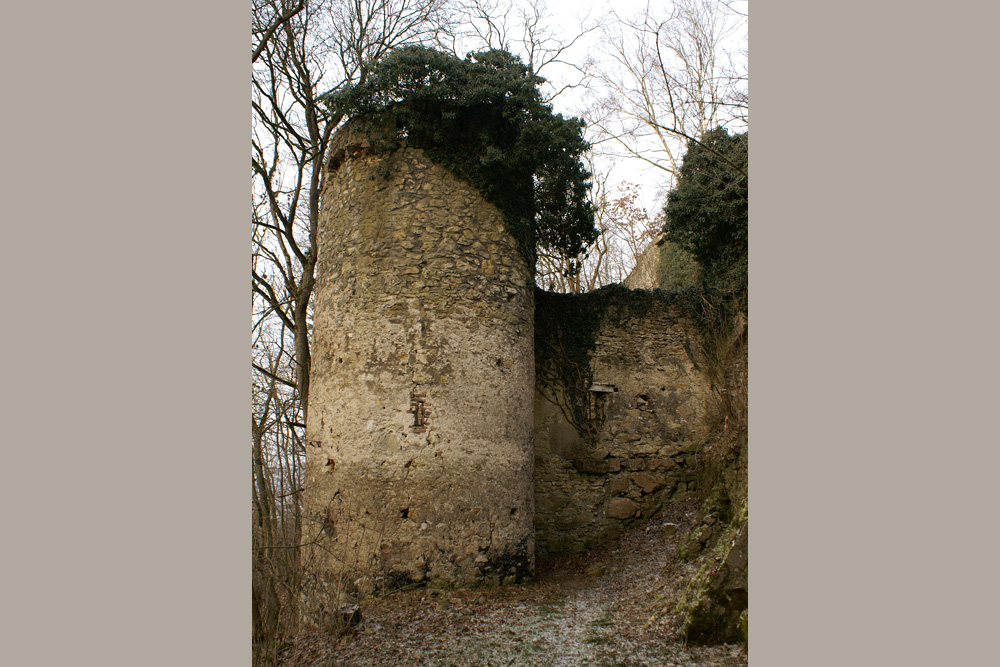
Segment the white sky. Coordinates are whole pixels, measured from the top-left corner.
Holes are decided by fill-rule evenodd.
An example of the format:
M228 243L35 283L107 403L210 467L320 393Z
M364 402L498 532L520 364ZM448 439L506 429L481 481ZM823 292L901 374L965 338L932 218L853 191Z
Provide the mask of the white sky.
M604 0L547 0L547 8L557 19L554 24L564 30L567 35L576 34L581 20L595 21L613 11L622 18L631 19L644 12L648 4L655 14L667 14L670 6L669 1L651 2L647 0L618 0L611 2ZM666 183L663 172L635 159L619 161L611 172L611 182L631 181L642 185L642 197L645 207L652 213L660 208L658 197ZM569 90L553 101L554 110L563 114L582 116L586 121L586 109L589 103L586 97L589 93L583 90ZM602 54L600 30L596 30L579 41L567 55L568 60L581 61L588 57L601 60ZM734 32L724 46L730 51L737 54L744 46L747 35L745 20L742 28ZM556 66L541 73L558 85L563 76L569 78L575 74L571 70L565 70L565 74ZM747 14L748 0L738 0L729 4L743 14Z

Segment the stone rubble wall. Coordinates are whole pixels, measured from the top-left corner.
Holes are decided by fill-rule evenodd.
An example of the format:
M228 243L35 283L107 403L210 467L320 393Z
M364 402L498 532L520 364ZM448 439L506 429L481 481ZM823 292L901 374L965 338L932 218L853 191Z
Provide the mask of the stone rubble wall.
M535 557L581 551L622 532L629 525L694 492L696 457L704 442L711 386L698 364L699 330L680 302L639 290L595 295L545 295L549 306L561 298L584 298L593 337L583 346L573 323L547 317L546 306L536 311L530 272L498 209L414 147L381 153L359 133L343 129L335 138L322 195L306 452L302 558L305 575L300 610L304 630L336 622L338 604L346 599L416 583L439 586L512 583L534 574ZM582 360L600 392L578 391L559 364ZM564 357L547 357L536 370L536 344L573 340ZM566 398L581 395L587 405L585 417L575 412Z
M383 156L348 135L339 137L328 172L320 223L311 386L309 400L303 559L307 575L300 606L305 628L331 623L331 605L345 597L416 583L445 586L518 581L534 572L533 429L531 404L534 399L533 300L527 265L505 229L501 213L470 187L411 147Z
M536 371L535 426L535 491L537 556L541 557L582 551L619 534L629 525L651 516L667 503L687 497L695 488L695 459L706 438L705 415L710 395L710 383L698 364L699 336L697 327L677 305L662 304L624 318L602 315L589 365L593 381L618 390L592 396L594 409L581 429L574 425L573 413L565 409L565 385L551 380L561 374ZM545 330L540 336L558 337L560 333L549 317L545 318ZM594 307L614 311L617 306L595 301Z
M658 234L636 258L636 265L625 279L622 284L631 289L652 289L658 286L657 281L660 256L660 247L663 242L663 234Z

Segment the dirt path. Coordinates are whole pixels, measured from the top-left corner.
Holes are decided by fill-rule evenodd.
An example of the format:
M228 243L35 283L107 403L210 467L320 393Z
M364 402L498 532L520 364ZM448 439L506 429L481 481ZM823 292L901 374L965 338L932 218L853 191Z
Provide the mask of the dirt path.
M416 590L394 594L376 601L365 612L365 619L352 635L338 637L316 634L300 636L284 658L283 667L574 667L586 665L606 667L747 666L747 652L744 646L686 647L678 640L678 621L672 610L697 565L678 563L674 557L677 542L694 519L696 506L689 502L670 507L646 527L627 532L619 542L589 554L539 564L537 580L527 584L488 589L449 591ZM668 524L677 526L673 535Z

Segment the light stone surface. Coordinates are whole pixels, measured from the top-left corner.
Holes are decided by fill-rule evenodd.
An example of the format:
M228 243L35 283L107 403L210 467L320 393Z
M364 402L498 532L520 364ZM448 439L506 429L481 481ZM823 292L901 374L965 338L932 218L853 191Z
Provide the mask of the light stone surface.
M621 533L627 525L694 491L696 456L705 441L710 382L698 364L699 330L677 305L660 304L632 313L626 303L605 303L588 358L592 381L618 389L593 395L595 409L582 429L566 416L561 369L535 369L536 311L528 268L496 209L469 186L411 147L380 156L355 134L342 130L336 138L322 200L307 441L302 555L305 577L299 608L304 629L327 625L341 600L414 583L435 586L512 583L534 573L535 557L582 551ZM565 339L559 325L548 324L538 330L540 339Z
M379 591L417 581L440 586L519 580L534 570L533 436L532 403L534 399L533 300L527 268L497 210L469 186L429 160L419 149L405 148L387 157L377 155L343 132L324 190L319 243L311 387L309 401L303 535L306 580L301 601L304 628L327 624L332 603L356 592L351 584L363 576Z

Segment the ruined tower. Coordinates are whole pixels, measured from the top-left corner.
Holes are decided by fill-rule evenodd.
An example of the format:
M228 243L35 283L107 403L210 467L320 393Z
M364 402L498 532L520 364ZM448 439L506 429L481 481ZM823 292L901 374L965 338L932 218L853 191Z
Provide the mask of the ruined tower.
M533 432L534 369L533 302L529 268L497 209L470 186L430 160L421 150L405 147L392 152L374 151L360 132L340 130L328 164L319 230L313 352L309 401L303 535L306 578L301 609L305 627L322 625L343 593L354 595L416 582L442 586L519 580L534 569Z

